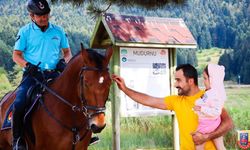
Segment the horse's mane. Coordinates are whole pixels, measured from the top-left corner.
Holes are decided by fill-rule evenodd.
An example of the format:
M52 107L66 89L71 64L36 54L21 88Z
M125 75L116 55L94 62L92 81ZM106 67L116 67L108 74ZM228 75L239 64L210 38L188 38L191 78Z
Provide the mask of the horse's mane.
M102 62L103 61L105 57L101 54L96 51L97 50L91 49L86 49L86 50L88 53L90 58L89 58L90 60L95 62L97 68L101 69L102 67L103 69ZM81 55L82 51L80 51L75 55L73 56L69 62L69 63L73 60L79 55Z

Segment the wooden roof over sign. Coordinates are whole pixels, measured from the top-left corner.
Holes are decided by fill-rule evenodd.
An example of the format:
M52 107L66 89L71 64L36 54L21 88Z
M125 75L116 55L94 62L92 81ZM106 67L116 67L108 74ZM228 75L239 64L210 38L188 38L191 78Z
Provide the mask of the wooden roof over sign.
M149 17L133 16L121 15L117 15L108 13L103 15L102 19L97 23L95 31L91 41L91 47L98 48L103 41L111 40L112 43L119 46L138 46L142 47L146 46L157 47L162 47L185 48L195 48L197 44L194 38L182 19L180 18L167 18Z

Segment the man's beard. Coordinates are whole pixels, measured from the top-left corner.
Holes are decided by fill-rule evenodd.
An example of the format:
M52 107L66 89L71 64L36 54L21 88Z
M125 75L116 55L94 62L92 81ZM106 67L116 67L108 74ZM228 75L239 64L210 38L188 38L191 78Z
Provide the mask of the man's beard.
M185 90L182 89L184 88L176 87L178 90L178 95L181 96L187 96L190 90L191 89Z

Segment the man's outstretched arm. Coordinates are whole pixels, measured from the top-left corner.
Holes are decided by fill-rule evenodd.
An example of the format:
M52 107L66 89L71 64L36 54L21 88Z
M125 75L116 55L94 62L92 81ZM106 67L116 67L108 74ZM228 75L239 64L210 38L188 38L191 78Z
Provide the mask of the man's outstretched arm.
M119 88L121 90L128 96L135 101L141 104L155 108L162 109L166 109L166 106L164 102L164 98L158 98L150 96L146 94L135 91L131 89L126 86L124 81L123 78L120 77L116 75L112 75L112 79L117 83L117 85Z
M225 109L223 107L221 115L221 123L219 127L214 131L210 133L206 134L202 134L198 132L192 134L193 140L196 145L199 145L209 140L212 140L219 137L224 135L234 127L233 122L231 118Z

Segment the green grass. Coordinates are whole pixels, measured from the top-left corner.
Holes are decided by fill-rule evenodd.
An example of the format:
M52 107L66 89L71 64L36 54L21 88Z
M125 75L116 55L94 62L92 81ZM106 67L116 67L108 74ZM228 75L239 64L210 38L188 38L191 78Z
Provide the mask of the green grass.
M226 135L224 141L225 141L225 145L229 145L229 148L235 149L238 148L236 141L237 141L237 131L240 130L250 130L250 105L250 94L249 96L250 91L250 87L236 87L232 88L227 88L226 90L228 99L225 103L225 106L227 110L232 118L235 126L235 128Z
M226 107L229 108L237 110L248 110L250 107L250 89L249 87L243 88L244 87L240 88L234 87L236 88L228 88L226 89L227 95L227 96L229 100L225 102Z
M121 150L134 150L138 149L149 150L166 150L169 146L169 149L173 149L172 141L173 139L172 135L173 135L171 128L171 117L165 116L166 117L160 116L156 116L158 117L139 117L121 118L120 130L121 138ZM106 106L107 106L106 119L107 126L106 127L98 136L100 137L101 141L101 142L95 145L90 146L88 150L108 150L112 149L112 132L111 113L110 102L108 102Z
M223 53L224 49L214 48L210 48L212 49L208 49L198 50L196 54L198 61L198 66L202 66L207 64L208 63L218 63L219 58Z

